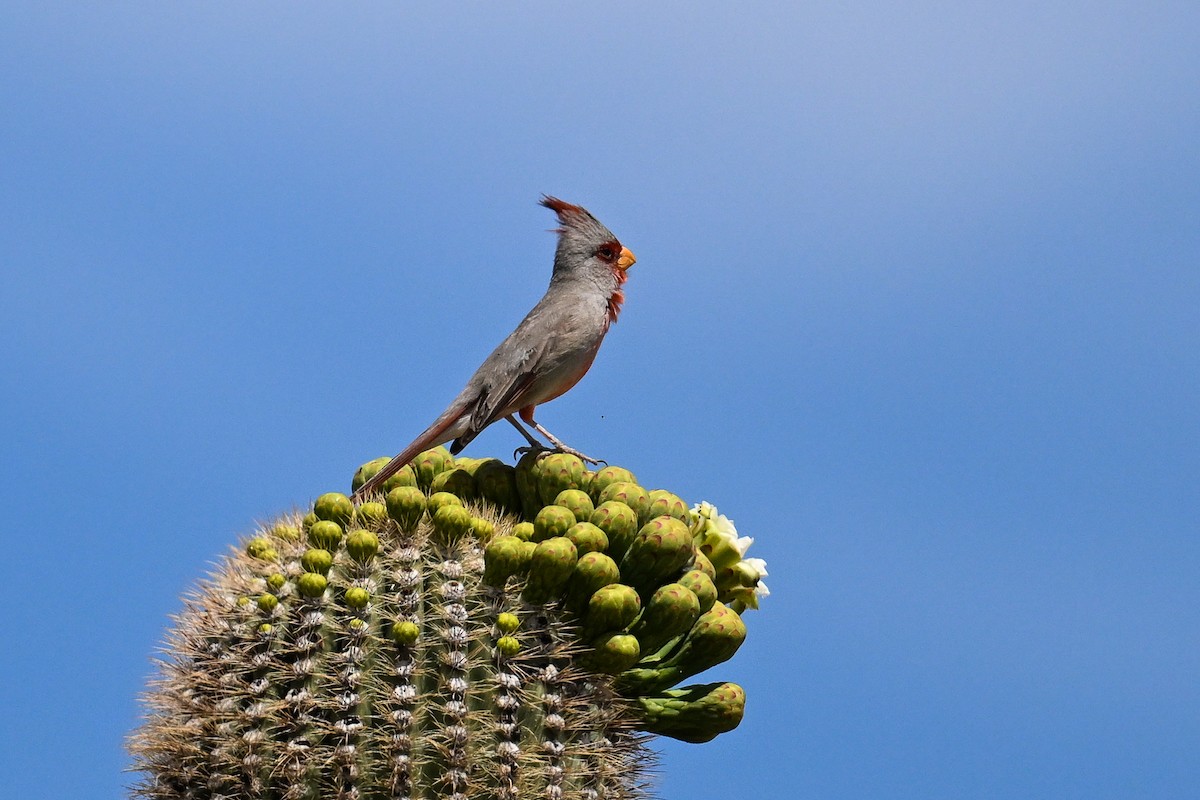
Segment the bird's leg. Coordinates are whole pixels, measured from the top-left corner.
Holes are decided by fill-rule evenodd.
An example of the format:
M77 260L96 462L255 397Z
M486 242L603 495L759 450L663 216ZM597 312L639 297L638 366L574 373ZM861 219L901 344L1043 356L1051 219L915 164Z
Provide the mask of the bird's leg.
M537 440L525 427L520 424L514 416L510 414L505 417L522 435L530 446L517 448L514 452L514 458L529 452L534 452L548 449L545 445Z
M528 416L522 415L522 419L532 426L548 440L553 444L555 450L565 453L573 455L590 464L595 465L603 464L607 466L607 462L600 459L590 457L577 450L566 445L552 434L543 426L535 421L531 412Z

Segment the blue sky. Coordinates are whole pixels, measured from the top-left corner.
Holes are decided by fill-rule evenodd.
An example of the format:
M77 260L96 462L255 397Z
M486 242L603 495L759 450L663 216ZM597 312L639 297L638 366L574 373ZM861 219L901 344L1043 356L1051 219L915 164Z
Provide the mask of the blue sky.
M638 254L623 313L587 379L538 418L577 447L633 469L645 483L718 504L768 561L772 593L738 656L711 675L745 684L750 700L742 728L706 746L664 744L663 796L845 798L1186 798L1200 785L1200 88L1200 8L1193 3L695 4L403 4L129 3L106 9L13 1L0 24L0 367L7 644L0 658L0 768L12 797L114 798L128 781L121 739L137 721L136 697L178 595L252 522L343 485L359 461L396 451L427 423L543 291L554 246L542 191L588 206ZM505 455L520 442L498 426L472 444L469 455Z

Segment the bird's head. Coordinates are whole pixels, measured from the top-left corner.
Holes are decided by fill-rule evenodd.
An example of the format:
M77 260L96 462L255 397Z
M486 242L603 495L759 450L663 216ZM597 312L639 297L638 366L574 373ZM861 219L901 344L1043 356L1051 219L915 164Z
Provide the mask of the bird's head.
M554 266L555 276L568 274L594 276L598 279L612 275L618 286L625 282L625 272L636 260L632 252L623 246L617 238L586 209L550 196L544 196L540 204L556 212L560 226L556 231L559 235Z

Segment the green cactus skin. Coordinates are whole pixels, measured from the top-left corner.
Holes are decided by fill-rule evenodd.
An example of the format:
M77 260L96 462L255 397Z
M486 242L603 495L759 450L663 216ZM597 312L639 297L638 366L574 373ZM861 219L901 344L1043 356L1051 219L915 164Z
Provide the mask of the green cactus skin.
M734 683L711 683L664 691L658 695L642 696L637 700L646 720L646 729L651 732L669 736L686 742L701 743L709 741L718 735L736 728L743 718L745 702L745 691Z
M717 600L716 571L691 540L678 542L681 500L665 490L647 494L626 469L608 466L592 475L577 458L559 453L527 453L514 469L494 459L457 459L440 447L422 454L382 496L347 510L345 494L323 494L303 518L293 514L263 527L189 598L147 701L150 714L130 744L145 779L136 794L157 800L209 797L231 800L370 798L643 800L647 760L639 729L699 743L738 725L745 695L734 683L670 689L683 679L731 657L745 637L740 594L725 603ZM735 594L747 592L750 567L722 572L720 582ZM387 461L381 458L360 468L351 484L357 488ZM539 526L534 521L553 500L557 503Z
M591 498L586 492L576 489L567 489L559 493L555 498L553 504L567 508L572 511L577 522L587 522L595 507Z

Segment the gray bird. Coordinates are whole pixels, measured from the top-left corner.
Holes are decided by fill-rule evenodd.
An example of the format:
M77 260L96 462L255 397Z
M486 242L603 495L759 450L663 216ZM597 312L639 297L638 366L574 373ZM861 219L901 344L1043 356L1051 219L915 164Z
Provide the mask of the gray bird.
M534 449L543 446L517 419L514 414L544 436L558 451L571 453L595 464L596 460L566 446L533 418L535 407L554 399L571 389L588 371L611 324L616 321L624 296L621 288L636 257L605 226L583 208L546 195L540 204L556 212L560 224L552 274L547 292L508 337L487 358L444 412L418 437L354 493L356 501L373 492L424 450L451 441L450 453L458 453L489 424L505 418L518 429Z

